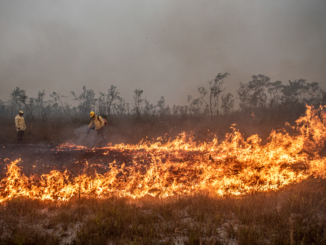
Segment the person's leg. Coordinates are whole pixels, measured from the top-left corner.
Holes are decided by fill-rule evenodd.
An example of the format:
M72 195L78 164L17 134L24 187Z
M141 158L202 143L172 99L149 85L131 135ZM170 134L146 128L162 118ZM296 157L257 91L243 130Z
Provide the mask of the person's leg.
M22 138L24 133L24 131L17 131L17 140L18 142L22 142Z
M97 138L101 138L102 140L105 144L105 147L107 145L106 138L105 140L104 133L104 129L102 126L102 128L97 130Z
M101 145L97 142L99 142L100 134L100 129L95 129L96 134L95 139L94 147L97 147L95 146L99 147Z
M21 142L23 140L24 132L26 131L21 131Z
M107 146L107 142L106 139L104 135L104 128L101 128L102 132L101 130L101 135L103 142L104 140L105 146Z
M20 131L17 131L17 136L16 137L18 142L20 142L21 138Z

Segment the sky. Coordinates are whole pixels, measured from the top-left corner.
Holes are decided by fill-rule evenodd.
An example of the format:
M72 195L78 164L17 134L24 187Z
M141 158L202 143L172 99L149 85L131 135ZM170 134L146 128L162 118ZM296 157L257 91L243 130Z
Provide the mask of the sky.
M112 0L108 1L92 0L0 0L0 100L8 100L11 92L17 86L26 91L28 96L35 97L38 91L45 90L47 95L45 99L50 99L49 94L55 92L68 96L65 101L72 104L71 90L81 94L83 85L97 92L106 93L111 84L117 86L121 96L128 102L132 103L133 91L137 88L144 90L143 97L155 105L162 95L168 104L187 105L187 95L198 96L197 87L202 86L208 87L208 82L214 79L219 72L231 73L225 80L225 92L232 92L235 96L240 82L249 82L252 75L264 74L270 77L272 81L281 80L285 85L290 80L302 78L320 83L321 87L326 90L326 0L151 0Z

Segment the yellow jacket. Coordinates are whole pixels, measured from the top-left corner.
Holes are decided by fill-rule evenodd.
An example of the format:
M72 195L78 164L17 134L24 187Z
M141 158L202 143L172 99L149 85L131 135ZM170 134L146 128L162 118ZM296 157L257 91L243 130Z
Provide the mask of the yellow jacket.
M88 128L90 128L94 125L95 125L95 129L99 129L103 127L104 125L104 121L101 116L99 116L95 115L93 119L92 119L90 124L89 124Z
M23 116L21 116L18 114L15 118L15 122L16 130L18 131L22 131L26 130L26 126L25 121Z

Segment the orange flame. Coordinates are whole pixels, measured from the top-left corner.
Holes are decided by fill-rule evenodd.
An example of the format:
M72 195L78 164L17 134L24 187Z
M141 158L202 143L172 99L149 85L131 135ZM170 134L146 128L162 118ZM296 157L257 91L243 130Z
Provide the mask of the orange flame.
M100 148L104 150L130 152L134 155L132 166L117 166L115 160L110 165L110 170L103 175L95 172L93 176L83 174L73 178L66 172L52 171L48 174L43 174L39 178L35 175L28 177L21 173L18 164L20 159L13 162L7 166L7 177L1 180L0 193L0 202L21 196L44 200L68 200L79 193L103 197L111 194L139 198L149 195L163 198L178 194L183 195L195 194L204 190L218 196L229 195L242 195L259 191L275 191L290 184L300 182L311 176L326 178L326 158L320 157L318 153L324 146L326 135L326 116L321 107L317 109L307 106L306 114L296 121L296 126L292 127L297 134L291 135L285 131L272 131L266 144L262 144L262 140L255 134L245 140L237 128L231 127L234 131L226 135L226 139L219 143L216 137L210 142L196 144L192 139L186 140L186 134L182 133L177 139L163 143L159 137L156 142L142 141L137 145L121 144ZM55 151L84 150L97 150L67 143L59 146ZM146 160L150 160L150 164L141 164Z

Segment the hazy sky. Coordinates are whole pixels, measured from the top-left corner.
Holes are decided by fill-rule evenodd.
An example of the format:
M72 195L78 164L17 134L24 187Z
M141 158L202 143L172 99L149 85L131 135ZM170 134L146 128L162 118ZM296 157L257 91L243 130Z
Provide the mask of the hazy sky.
M37 91L45 89L46 93L59 92L70 97L70 91L81 92L83 84L97 92L106 92L111 84L117 86L126 101L131 102L134 88L142 88L145 98L155 105L162 95L168 104L186 104L188 94L196 95L198 86L205 85L220 72L229 72L230 76L225 81L227 90L235 93L239 82L248 82L252 75L264 74L271 77L271 81L280 80L284 82L300 78L318 82L326 90L326 0L320 0L158 0L118 0L114 1L80 0L0 0L0 99L7 100L11 91L17 86L26 90L29 96L37 96Z

